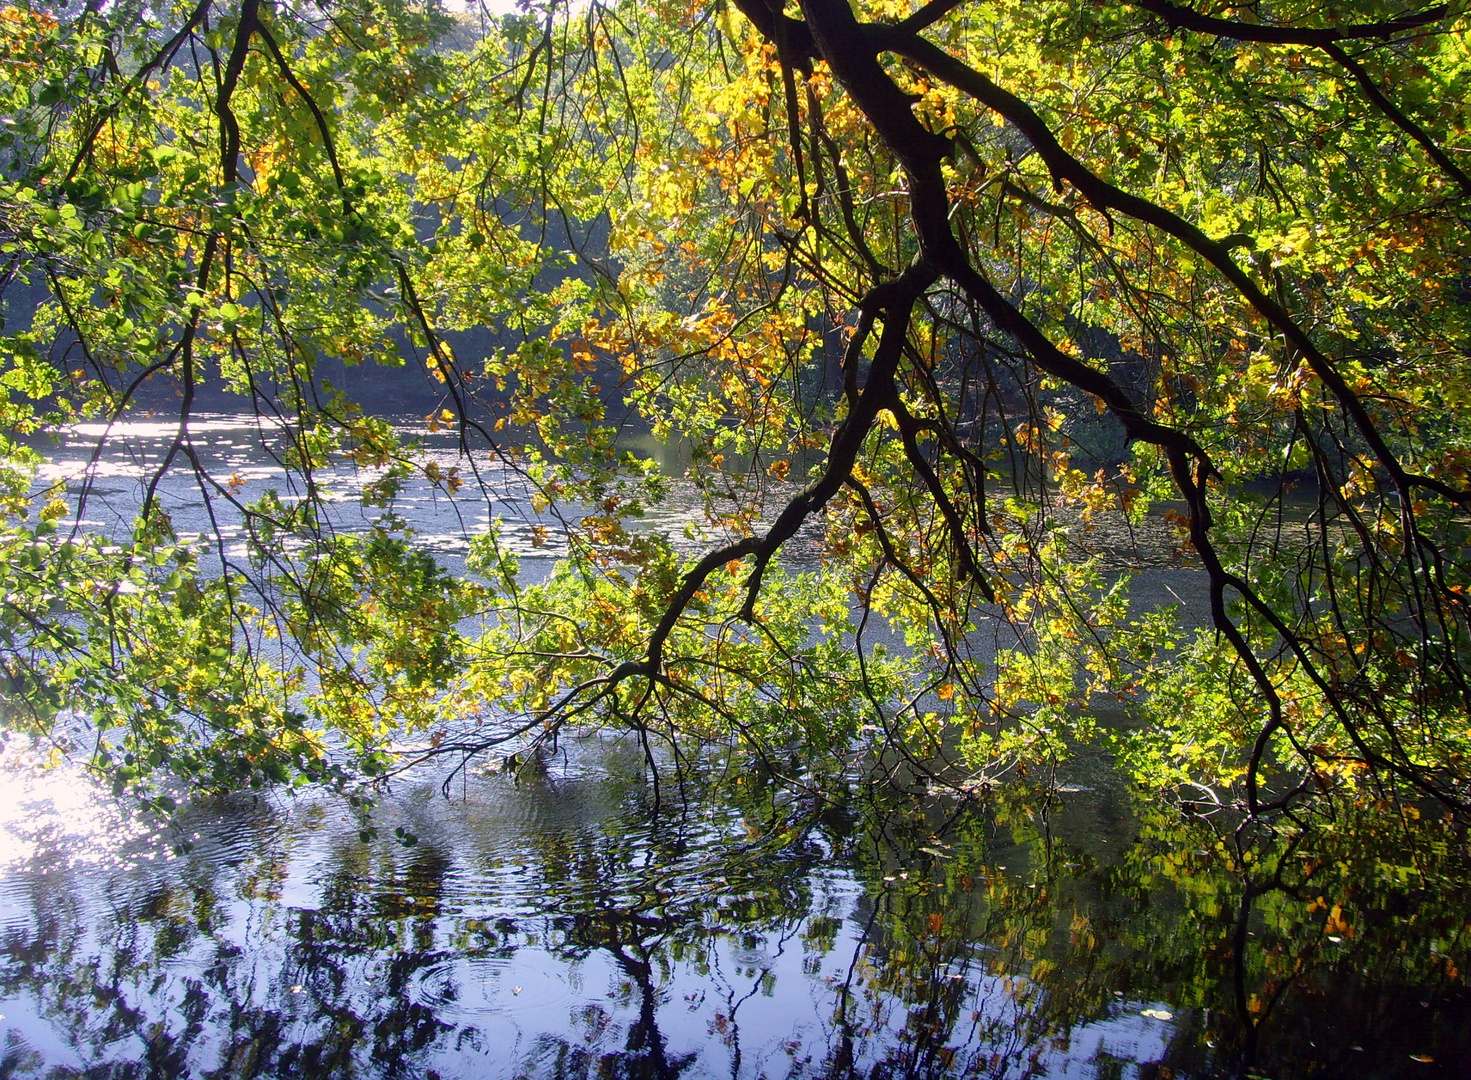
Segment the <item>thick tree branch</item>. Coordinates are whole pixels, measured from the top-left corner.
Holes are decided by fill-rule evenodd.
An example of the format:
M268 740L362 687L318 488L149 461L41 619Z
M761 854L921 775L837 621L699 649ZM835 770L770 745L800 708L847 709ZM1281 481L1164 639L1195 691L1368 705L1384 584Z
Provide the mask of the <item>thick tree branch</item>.
M823 474L789 502L760 543L754 568L746 584L747 598L741 615L752 618L764 571L782 544L793 536L805 520L826 506L848 478L880 408L886 407L893 395L893 377L902 353L910 313L919 293L933 281L933 274L918 273L907 275L875 290L868 299L871 303L875 295L883 300L884 325L863 390L849 404L849 411L833 436ZM849 352L862 347L856 336Z
M259 0L242 0L235 37L215 103L215 110L221 121L221 162L224 181L228 185L237 179L241 140L239 125L230 102L245 65L251 38L258 27Z
M1330 43L1322 46L1324 52L1352 75L1366 97L1382 114L1419 144L1437 165L1460 186L1463 194L1471 195L1471 176L1456 165L1427 132L1404 113L1387 97L1359 63L1336 45Z
M1134 438L1162 445L1177 445L1184 451L1199 457L1201 449L1187 436L1149 420L1113 379L1062 351L1016 309L976 270L955 237L950 224L950 203L939 164L949 151L949 142L925 130L913 113L910 100L883 70L845 0L805 0L814 36L838 79L862 107L884 141L901 161L910 184L910 204L923 258L972 296L1000 328L1028 349L1040 367L1104 401Z
M782 13L780 0L733 0L735 6L757 29L764 39L775 44L778 40L778 23L782 24L780 33L785 37L790 55L804 73L810 72L810 61L820 57L809 28L802 20L794 19Z
M967 0L930 0L920 8L891 27L887 28L887 32L895 39L911 36L921 32L961 5Z
M1244 580L1226 569L1211 540L1212 517L1204 484L1216 473L1205 452L1186 434L1153 422L1111 378L1060 350L985 279L960 246L949 224L949 200L939 165L949 145L924 129L912 112L908 99L878 63L874 46L844 0L803 0L803 8L822 56L905 170L922 259L959 285L999 327L1021 343L1037 366L1100 398L1133 437L1164 448L1176 484L1190 507L1190 536L1209 576L1212 621L1246 668L1270 712L1253 748L1247 776L1247 804L1253 814L1272 808L1261 801L1258 785L1264 755L1274 733L1288 731L1276 684L1244 632L1231 617L1225 603L1225 588L1236 589L1268 622L1319 685L1340 721L1345 720L1344 704L1322 678L1294 634ZM1340 392L1341 401L1403 492L1416 482L1457 498L1459 494L1435 481L1407 475L1383 441L1363 405L1287 313L1268 298L1231 259L1228 248L1166 210L1106 184L1063 150L1048 128L1027 105L926 41L916 38L893 48L939 77L984 102L1022 129L1059 180L1068 179L1099 209L1116 209L1163 229L1209 259L1307 357L1322 381ZM1347 717L1348 732L1368 760L1387 768L1455 806L1409 763L1390 762L1364 743Z
M1247 302L1297 349L1350 418L1379 463L1406 496L1415 487L1433 491L1462 506L1471 505L1471 492L1456 490L1438 479L1408 472L1385 441L1362 399L1351 389L1331 361L1283 306L1268 296L1234 260L1228 245L1211 239L1198 228L1163 207L1125 192L1098 177L1062 147L1051 130L1030 106L980 73L926 40L916 37L893 46L896 52L1000 114L1025 135L1059 183L1067 180L1101 211L1115 210L1166 232L1208 261L1234 286Z
M1366 39L1388 39L1439 22L1450 13L1450 5L1442 4L1421 12L1373 23L1344 25L1339 27L1305 28L1252 24L1206 16L1188 7L1172 3L1168 0L1132 0L1136 5L1163 19L1172 26L1214 36L1261 43L1312 46L1323 46L1342 41Z
M849 412L834 434L823 474L791 499L765 534L745 537L709 552L684 576L650 635L643 659L624 662L597 684L603 694L630 677L662 677L665 644L693 599L713 572L733 561L754 555L756 561L745 585L746 597L740 617L751 620L768 563L809 517L821 511L852 474L856 459L879 411L893 396L893 376L902 354L910 313L919 295L934 281L934 273L916 266L897 279L874 288L862 303L862 329L850 342L845 368L854 372L874 315L880 313L885 321L863 390L850 396Z

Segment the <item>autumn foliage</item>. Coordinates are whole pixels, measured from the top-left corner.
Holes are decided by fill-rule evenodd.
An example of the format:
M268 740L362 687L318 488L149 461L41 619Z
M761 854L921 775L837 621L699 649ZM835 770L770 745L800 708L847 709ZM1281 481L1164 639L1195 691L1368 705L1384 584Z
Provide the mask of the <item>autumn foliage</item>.
M737 743L799 781L902 757L962 786L1048 765L1082 740L1109 740L1150 784L1263 813L1321 792L1388 783L1466 810L1471 701L1466 551L1471 482L1467 107L1471 48L1458 6L997 2L535 4L506 16L370 0L318 7L207 0L194 4L12 5L0 10L4 253L5 579L0 641L10 722L81 747L119 784L159 800L159 775L212 785L379 776L424 756L545 751L569 725L628 729L665 765L708 740ZM174 436L143 481L130 540L90 531L77 495L35 479L34 434L85 419L117 424L165 383ZM189 425L204 395L227 393L264 418L291 487L259 493L211 470ZM403 366L442 395L422 428L457 435L460 457L448 465L331 387L326 364ZM406 530L395 501L423 487L501 516L471 538L464 571L440 565ZM164 476L189 476L216 519L242 522L244 545L178 536L157 491ZM350 466L375 522L365 534L338 531L315 478ZM673 501L695 510L688 536L669 536L643 519ZM566 552L540 581L518 570L528 544ZM675 476L640 452L636 434L680 449Z

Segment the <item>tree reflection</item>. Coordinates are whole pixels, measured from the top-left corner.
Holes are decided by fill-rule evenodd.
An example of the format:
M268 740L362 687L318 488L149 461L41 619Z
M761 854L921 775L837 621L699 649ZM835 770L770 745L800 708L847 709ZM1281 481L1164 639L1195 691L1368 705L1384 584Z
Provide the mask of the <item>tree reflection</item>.
M1427 1075L1455 1075L1471 1061L1471 1015L1464 972L1469 926L1462 894L1468 865L1466 834L1449 820L1425 820L1415 807L1389 803L1340 804L1269 826L1186 815L1158 801L1138 804L1134 840L1115 853L1086 833L1059 831L1054 795L1012 789L985 814L961 818L943 838L910 850L934 852L897 878L892 865L869 867L870 879L889 877L879 916L865 937L862 985L843 994L839 1018L871 1014L872 1002L886 995L904 1005L897 1035L868 1050L874 1075L1012 1075L1093 1048L1087 1061L1099 1076L1112 1072L1110 1059L1153 1026L1160 1042L1157 1060L1132 1059L1177 1076L1243 1075L1256 1070L1271 1076L1403 1075L1407 1060ZM828 1075L860 1075L864 1051L849 1019L829 1061Z
M204 838L189 857L110 871L41 863L8 873L12 912L0 939L0 991L11 1019L0 1076L465 1076L669 1078L699 1074L877 1077L1021 1076L1062 1072L1086 1076L1454 1076L1471 1061L1465 831L1403 803L1336 801L1266 825L1203 815L1116 789L1073 792L1011 786L978 803L915 800L860 785L832 799L801 798L753 773L714 770L689 780L678 813L652 814L637 774L604 776L592 787L553 777L487 781L483 803L417 803L419 845L363 844L328 815L199 819ZM210 844L210 827L234 833L230 845Z

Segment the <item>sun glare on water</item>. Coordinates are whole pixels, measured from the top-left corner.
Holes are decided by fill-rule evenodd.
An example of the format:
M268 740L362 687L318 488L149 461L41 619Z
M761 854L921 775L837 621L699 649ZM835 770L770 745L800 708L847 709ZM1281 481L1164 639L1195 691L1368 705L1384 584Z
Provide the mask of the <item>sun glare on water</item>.
M152 832L129 813L78 766L66 763L49 767L35 752L7 747L0 765L5 777L0 784L0 870L31 863L44 873L48 867L38 864L73 865L131 861L126 853Z

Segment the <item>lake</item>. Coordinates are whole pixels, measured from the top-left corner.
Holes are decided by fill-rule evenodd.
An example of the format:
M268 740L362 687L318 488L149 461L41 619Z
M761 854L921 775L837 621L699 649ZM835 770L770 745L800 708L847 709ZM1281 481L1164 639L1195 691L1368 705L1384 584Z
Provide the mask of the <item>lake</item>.
M357 812L332 792L273 793L189 804L171 825L140 816L67 764L43 770L33 747L7 742L0 832L0 1077L1082 1077L1471 1077L1471 848L1465 830L1428 805L1338 800L1265 824L1133 789L1103 751L1082 752L1059 772L964 796L877 761L808 792L777 781L747 759L714 755L665 770L657 804L640 746L605 735L565 740L544 769L509 772L490 760L442 782L430 771L401 777L377 802L366 842ZM464 536L501 515L533 563L555 553L531 541L534 518L511 476L490 476L502 505L469 515L428 488L408 492L404 510L425 544L453 563ZM137 481L169 430L129 429L134 451L100 462L85 517L98 529L121 528ZM215 466L239 474L246 494L283 480L239 418L213 418L202 432ZM185 478L160 489L181 533L208 531L203 497ZM75 478L88 433L53 451L48 476ZM1164 562L1148 588L1188 592L1190 571ZM655 528L696 519L678 503ZM344 522L363 511L343 495Z

